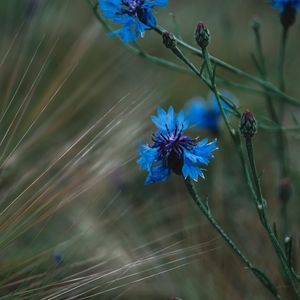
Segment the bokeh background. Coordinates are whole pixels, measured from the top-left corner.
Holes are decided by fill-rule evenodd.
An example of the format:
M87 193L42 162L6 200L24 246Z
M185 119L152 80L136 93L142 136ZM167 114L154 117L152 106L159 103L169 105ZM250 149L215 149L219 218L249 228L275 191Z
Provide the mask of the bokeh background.
M85 0L8 0L0 3L0 88L1 92L0 131L0 299L173 299L271 299L270 295L232 253L211 227L192 201L181 178L173 174L167 182L145 186L146 173L139 170L136 162L138 145L150 141L152 126L150 117L159 105L166 108L171 104L179 111L190 98L197 96L206 98L209 92L206 86L193 76L169 70L151 63L127 51L117 39L109 38ZM254 17L260 18L262 39L270 81L277 83L277 62L281 33L279 14L266 0L192 0L178 1L170 0L169 6L156 12L158 22L170 31L174 30L174 15L182 38L193 45L193 31L198 21L204 21L210 29L212 40L209 50L211 54L252 74L257 72L250 55L255 51L255 41L251 23ZM279 273L274 252L260 224L244 179L240 162L226 129L222 124L218 138L219 149L206 172L206 179L198 183L201 194L207 195L214 215L251 260L272 278L282 293L287 293L287 288ZM270 218L280 230L280 204L277 199L278 185L278 163L274 143L274 132L260 130L254 141L255 154ZM297 267L299 246L299 134L293 132L288 134L293 195L288 207L290 231L294 238L294 262ZM300 100L299 77L299 36L300 22L299 17L289 34L285 71L288 94ZM264 95L254 92L248 92L221 83L220 88L228 90L238 101L241 110L251 109L259 119L268 118ZM155 32L147 32L146 37L138 42L148 53L180 63L162 44L161 39ZM299 109L286 105L285 126L293 125L293 118L299 119ZM220 69L224 78L259 89L260 87ZM203 137L215 138L209 132L196 130L193 134ZM202 64L199 58L191 57L196 64ZM238 128L238 120L232 118L232 123Z

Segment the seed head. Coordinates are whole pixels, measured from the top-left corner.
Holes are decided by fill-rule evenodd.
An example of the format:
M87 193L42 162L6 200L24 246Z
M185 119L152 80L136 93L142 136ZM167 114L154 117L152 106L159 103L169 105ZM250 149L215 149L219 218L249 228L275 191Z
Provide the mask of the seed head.
M207 47L209 45L210 41L210 33L207 27L203 22L199 22L197 25L195 32L195 38L196 42L202 49Z
M256 134L257 130L257 123L253 113L247 110L248 111L244 112L240 120L240 131L243 136L247 139L250 139Z

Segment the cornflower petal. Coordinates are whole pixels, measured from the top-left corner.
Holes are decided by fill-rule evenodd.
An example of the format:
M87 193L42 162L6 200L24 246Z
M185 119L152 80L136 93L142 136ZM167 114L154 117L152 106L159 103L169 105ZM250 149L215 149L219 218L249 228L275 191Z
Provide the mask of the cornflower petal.
M272 5L274 8L278 8L282 13L284 10L286 5L292 5L290 6L296 10L299 8L300 8L300 0L274 0L272 1Z

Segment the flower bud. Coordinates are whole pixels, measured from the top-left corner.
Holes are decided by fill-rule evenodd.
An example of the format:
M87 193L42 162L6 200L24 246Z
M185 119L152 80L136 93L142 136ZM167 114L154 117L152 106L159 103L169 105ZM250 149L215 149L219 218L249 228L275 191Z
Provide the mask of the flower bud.
M261 26L261 22L259 17L255 16L254 16L252 20L251 25L254 31L258 31L259 30Z
M163 44L167 47L165 48L174 49L177 47L177 43L176 39L172 33L166 31L162 33L163 40Z
M296 19L296 10L291 3L287 3L286 5L285 3L284 10L281 12L280 17L281 23L284 28L287 29L294 24L294 23Z
M279 197L280 201L284 203L288 202L290 198L292 193L292 189L291 184L289 178L286 177L281 179L279 185L279 189L278 194L279 192Z
M248 111L247 111L245 112L244 112L240 120L240 131L243 136L247 139L250 139L256 134L257 130L257 123L255 118L252 112Z
M210 41L210 33L207 27L204 23L200 22L197 25L195 32L195 39L197 43L202 49L207 47L209 45Z

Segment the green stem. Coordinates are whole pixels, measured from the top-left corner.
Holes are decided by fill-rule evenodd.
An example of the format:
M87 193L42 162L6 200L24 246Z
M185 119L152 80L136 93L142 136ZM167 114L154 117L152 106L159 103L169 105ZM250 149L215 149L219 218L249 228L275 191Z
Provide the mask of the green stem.
M288 34L288 29L284 27L282 35L282 39L280 47L279 62L278 66L279 78L279 85L281 92L285 92L284 68L285 60L286 46ZM288 158L285 149L286 140L284 135L282 132L281 141L281 156L282 164L280 174L281 172L281 177L284 178L288 176ZM284 111L285 107L284 102L281 102L279 110L280 116L279 114L278 120L279 118L278 124L282 123L284 114Z
M229 122L218 97L219 101L218 102L221 112L223 111L222 116L230 133L236 149L240 159L246 181L250 191L252 195L252 199L256 199L256 195L252 183L249 172L248 167L245 161L240 136L234 129ZM193 71L200 79L204 81L207 85L215 94L219 95L217 91L216 85L207 80L192 62L185 56L181 50L176 47L172 49L173 53L193 70ZM208 65L209 71L212 77L213 77L211 65L209 61L209 57L208 52L205 57L207 58L206 65Z
M282 92L285 92L284 65L285 65L286 49L288 34L288 27L283 26L282 36L280 46L278 65L279 87ZM278 133L282 135L282 142L281 153L282 157L281 158L282 162L280 170L281 181L288 178L289 168L289 164L287 152L287 143L284 137L284 133L281 131ZM288 235L290 226L288 216L288 205L289 199L279 199L281 204L281 210L282 228L284 237ZM279 105L279 118L282 124L284 118L285 106L283 101Z
M120 38L118 36L114 37L119 40L121 42L122 46L126 48L126 50L127 50L135 55L137 55L152 63L165 67L171 70L183 73L192 74L193 74L190 70L176 64L170 61L154 56L149 54L142 48L137 44L135 44L136 47L133 46L127 43L123 43ZM107 24L107 22L99 15L98 10L98 6L94 4L92 0L86 0L88 4L92 7L94 14L97 19L101 24L107 32L112 32L113 28Z
M187 188L194 201L199 208L213 227L220 235L231 249L254 275L275 297L277 299L282 299L278 293L277 289L268 277L261 271L254 266L246 257L238 247L226 233L223 229L213 217L209 207L201 198L197 192L195 185L191 179L187 178L185 182Z
M231 108L236 116L240 116L240 114L236 106L231 102L233 101L229 101L228 97L225 96L218 92L211 82L211 80L207 80L203 75L201 71L190 61L178 47L174 47L174 48L170 50L182 61L195 73L197 77L198 77L215 93L221 104L221 102L220 98ZM222 106L223 114L226 118L227 118L225 113L223 108ZM229 124L228 119L227 119L227 123Z
M278 130L275 136L276 138L276 146L280 172L280 181L281 181L288 177L289 162L288 155L288 148L287 139L283 130ZM254 30L256 41L256 45L258 56L260 68L258 70L260 73L263 80L267 80L267 73L264 56L262 48L259 27L255 27ZM284 28L283 33L281 47L279 63L279 75L280 89L284 92L284 81L283 72L285 56L285 52L287 35L287 30ZM270 116L273 122L279 125L279 128L281 128L282 119L277 113L273 104L272 97L268 94L268 90L264 89L266 93L265 94L266 101ZM281 215L282 225L284 236L287 234L289 226L288 218L287 213L287 205L288 199L279 199L281 206ZM283 112L284 108L284 102L280 102L280 112Z
M272 126L265 125L261 124L259 124L259 128L263 129L264 130L273 131L277 132L278 131L294 132L300 131L300 125L291 127Z
M287 257L270 225L269 224L265 210L266 204L263 198L260 184L256 168L253 152L252 138L246 138L246 145L249 161L256 190L257 208L258 214L260 218L261 222L267 233L271 241L276 252L283 271L284 272L284 276L287 280L293 291L296 299L300 299L300 295L295 284L292 272L289 266Z
M256 178L255 184L258 194L259 195L254 195L255 199L259 202L256 205L261 222L266 230L273 244L275 250L278 256L280 261L284 266L285 274L290 278L290 269L285 265L286 259L285 255L280 246L280 245L267 220L264 210L265 203L262 197L257 175L256 175L255 180ZM205 82L210 88L214 93L218 101L218 104L222 115L228 129L236 145L238 145L237 135L235 131L231 126L224 111L223 107L221 103L217 89L215 84L213 71L209 59L209 55L206 49L203 49L203 55L205 64L210 78L210 83L206 79ZM183 53L177 46L170 50L172 50L175 55L184 62L198 75L200 79L204 79L201 73L197 68ZM254 189L250 183L250 179L249 174L245 166L245 173L247 180L248 186L250 187L251 191L255 193ZM252 162L250 162L252 170L255 170L255 174L256 174L256 170L253 157L252 155ZM296 294L298 293L296 288L293 284L293 280L290 280L292 286ZM243 156L242 152L238 149L239 156ZM242 160L244 166L246 162ZM246 150L249 150L248 146Z
M243 172L248 186L251 193L253 197L251 198L254 199L255 197L255 193L251 180L249 172L244 156L241 143L240 136L231 125L229 121L223 108L223 106L219 98L212 67L211 65L209 53L208 54L207 48L202 49L205 64L206 64L210 78L212 85L211 83L212 88L211 88L216 97L220 111L221 111L222 116L235 145L235 147L239 156L243 168Z
M276 94L276 97L281 100L285 99L284 100L289 103L300 107L300 101L282 92L271 83L270 82L266 82L246 72L223 61L215 57L210 56L211 61L212 61L217 65L235 74L243 77L262 86L269 88L272 92ZM92 7L94 13L99 22L102 24L106 31L111 32L114 30L109 25L105 21L99 14L97 9L97 5L94 4L92 0L86 0L88 4ZM177 37L178 44L187 49L192 53L202 57L202 52L199 50L186 43L181 39ZM140 56L140 51L128 44L123 43L125 48L130 51ZM165 31L162 27L158 26L159 27L153 29L160 34L161 34ZM158 64L164 65L161 60ZM152 57L155 58L157 57Z
M282 92L285 92L285 87L284 72L284 68L286 53L286 49L288 34L288 28L284 27L283 26L282 36L280 45L279 58L278 67L279 83L279 87Z
M278 98L284 99L291 104L298 106L300 106L300 104L299 100L287 95L271 83L263 80L246 72L219 59L211 55L209 55L209 59L215 64L231 72L235 74L245 78L270 90L276 94ZM192 53L201 57L203 57L203 55L202 51L188 44L179 38L175 36L176 40L178 44L179 45L188 50ZM159 26L156 26L158 27L153 29L162 36L162 33L166 31L165 29Z
M217 100L220 111L226 125L226 126L233 138L234 136L234 130L231 126L229 122L228 118L225 112L222 104L219 95L215 81L215 78L212 66L210 61L210 57L206 47L202 49L203 56L205 64L206 65L209 76L209 78L211 82L211 89L215 96Z

